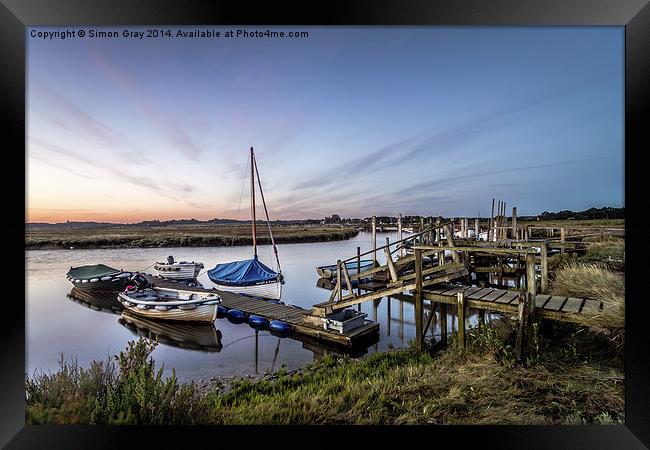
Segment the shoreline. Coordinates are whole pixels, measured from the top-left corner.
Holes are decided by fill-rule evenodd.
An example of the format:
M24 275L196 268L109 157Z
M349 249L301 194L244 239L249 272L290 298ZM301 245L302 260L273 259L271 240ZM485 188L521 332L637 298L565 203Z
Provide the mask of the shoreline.
M209 235L189 235L179 233L175 236L163 235L149 237L141 235L119 236L106 237L102 236L94 236L77 238L73 236L69 237L61 236L46 238L42 240L32 237L28 237L25 242L25 250L43 250L118 249L151 248L198 247L217 247L250 246L253 242L251 237L238 236L234 237L221 234ZM337 229L332 231L309 234L288 235L275 237L275 244L313 243L348 240L359 235L359 229ZM267 236L257 237L257 245L271 245L271 241Z

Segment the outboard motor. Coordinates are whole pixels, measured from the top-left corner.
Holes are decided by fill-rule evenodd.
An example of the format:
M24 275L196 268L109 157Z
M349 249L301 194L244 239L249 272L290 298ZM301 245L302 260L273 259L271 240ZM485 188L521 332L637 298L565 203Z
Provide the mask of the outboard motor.
M139 289L144 289L148 287L150 287L150 283L148 282L147 278L142 275L143 274L136 273L130 279L133 284Z
M167 260L168 264L174 264L174 259L172 255L171 255L167 257Z

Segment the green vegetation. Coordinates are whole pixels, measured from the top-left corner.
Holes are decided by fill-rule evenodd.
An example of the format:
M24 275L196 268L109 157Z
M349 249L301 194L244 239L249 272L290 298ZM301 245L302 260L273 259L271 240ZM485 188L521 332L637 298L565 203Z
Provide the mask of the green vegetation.
M94 362L89 369L80 369L75 362L61 361L61 368L54 374L39 374L27 380L26 420L28 424L53 423L142 424L306 424L329 423L356 424L542 424L623 423L624 401L620 360L614 357L609 341L582 329L549 323L543 337L536 326L525 365L517 365L513 353L515 324L505 319L489 325L469 330L466 349L459 348L453 340L449 347L436 354L419 353L412 349L394 350L374 354L360 360L328 356L298 372L289 374L281 370L276 378L256 381L241 378L225 393L216 386L202 393L196 384L179 384L173 376L164 380L149 355L156 345L145 340L134 342L114 361Z
M105 227L70 229L26 230L26 248L31 249L105 248L144 247L192 247L246 245L252 245L251 226L233 224L229 225L192 225L133 227ZM331 241L348 239L357 235L358 231L352 228L287 226L272 226L273 235L276 243L290 243ZM258 229L258 244L264 245L271 243L267 227L260 225Z

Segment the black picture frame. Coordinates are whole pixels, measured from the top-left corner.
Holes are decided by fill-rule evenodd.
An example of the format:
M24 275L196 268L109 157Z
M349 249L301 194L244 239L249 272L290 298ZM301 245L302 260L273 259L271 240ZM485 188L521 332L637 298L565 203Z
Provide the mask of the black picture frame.
M408 444L413 433L417 434L418 445L439 445L442 438L457 444L499 448L642 448L650 446L650 361L645 328L649 316L640 273L645 246L641 234L643 224L643 153L648 148L646 124L650 78L650 7L647 0L467 0L457 1L403 0L288 2L235 2L200 0L186 1L0 0L0 96L5 155L15 156L6 170L5 209L11 217L6 234L10 252L11 280L3 302L6 316L2 328L4 350L1 355L2 365L0 443L10 448L130 448L143 441L147 447L167 447L176 442L194 446L199 435L219 446L227 434L242 439L259 436L264 445L272 445L274 439L292 440L303 446L321 443L349 442L348 437L383 439L388 431ZM18 280L26 274L16 261L24 260L25 180L19 180L26 167L20 149L25 147L25 73L26 27L40 25L144 25L148 24L346 25L580 26L625 26L625 171L626 240L635 244L626 246L626 309L625 426L543 426L383 427L303 428L270 427L249 432L229 427L197 427L192 429L167 427L43 426L25 426L24 416L25 336L25 285ZM313 439L318 433L332 440Z

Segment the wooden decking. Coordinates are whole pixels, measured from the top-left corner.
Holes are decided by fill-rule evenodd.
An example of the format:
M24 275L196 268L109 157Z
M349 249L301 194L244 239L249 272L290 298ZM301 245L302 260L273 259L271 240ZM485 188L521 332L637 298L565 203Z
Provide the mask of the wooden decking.
M343 334L334 331L326 330L320 325L320 319L312 316L312 310L304 309L293 305L277 304L246 296L214 289L209 289L189 286L148 274L143 274L151 284L157 287L180 289L193 292L216 292L221 296L223 306L229 309L234 308L242 311L247 314L259 315L269 320L280 320L290 324L294 333L305 335L348 347L352 347L357 341L361 341L364 337L377 333L380 324L368 321L362 326Z
M423 298L435 302L456 305L459 291L464 294L466 305L470 308L517 314L519 292L504 289L473 287L451 283L442 283L435 286L423 289ZM538 317L576 323L587 323L591 317L602 312L604 308L603 302L599 300L542 294L535 294L535 301L536 314ZM386 283L373 282L363 283L358 286L364 290L379 292L386 288Z

